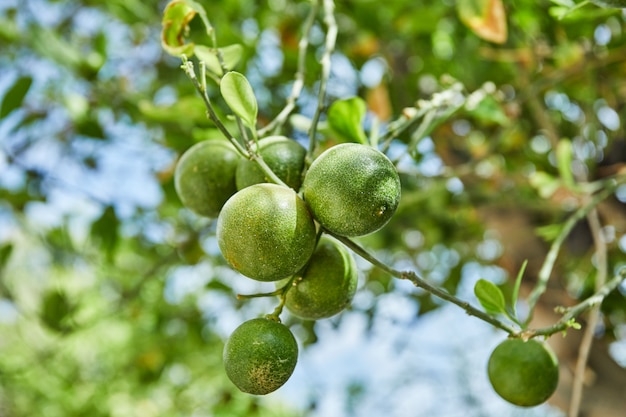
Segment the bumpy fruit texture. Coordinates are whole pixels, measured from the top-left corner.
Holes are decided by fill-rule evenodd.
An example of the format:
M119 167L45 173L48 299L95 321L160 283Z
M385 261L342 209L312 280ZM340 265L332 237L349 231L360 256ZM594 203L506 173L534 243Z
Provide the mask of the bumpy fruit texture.
M491 355L488 364L488 373L489 379L495 391L505 400L515 405L529 407L538 405L546 401L554 392L558 384L559 374L558 360L548 345L533 339L526 342L520 339L508 339L498 345Z
M259 281L275 281L295 274L306 264L315 249L316 231L314 222L303 200L291 189L273 184L264 183L251 186L238 192L226 202L218 218L216 232L219 246L223 255L233 268L244 275Z
M224 364L227 376L241 391L256 395L264 395L272 392L279 388L289 379L297 363L298 351L297 343L293 335L287 327L277 322L262 318L257 318L243 323L233 332L225 345L223 355Z
M591 0L591 2L599 6L610 8L626 8L626 0Z
M329 237L322 237L304 272L300 277L296 277L291 288L287 292L285 305L292 313L304 319L315 320L330 317L344 310L351 302L356 290L358 279L357 267L352 255L341 243Z
M398 174L393 164L384 154L369 146L351 143L345 143L330 148L321 154L311 165L306 174L303 184L303 195L314 216L324 228L335 234L343 236L360 236L375 232L384 226L391 218L399 204L401 187Z
M262 139L259 143L259 152L264 161L275 174L287 185L297 191L301 187L302 177L306 153L306 149L296 141L282 136L274 136ZM241 159L238 165L236 175L236 183L239 190L258 183L271 182L266 176L259 166L255 161L245 159Z
M176 191L184 206L200 215L208 217L217 217L223 205L237 190L235 180L236 169L241 157L230 143L224 140L207 140L196 144L187 150L180 159L177 164L174 178Z

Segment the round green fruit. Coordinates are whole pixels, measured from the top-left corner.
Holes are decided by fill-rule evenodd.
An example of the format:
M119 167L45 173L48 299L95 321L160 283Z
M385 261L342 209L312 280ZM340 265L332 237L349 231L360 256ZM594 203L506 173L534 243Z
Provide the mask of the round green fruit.
M282 136L274 136L265 138L259 141L259 152L265 162L274 173L287 185L295 190L299 190L302 180L301 176L303 171L306 153L306 149L296 141ZM236 183L239 190L258 183L271 182L256 162L252 160L241 159L238 164L236 174Z
M225 345L223 355L224 364L227 376L241 391L256 395L265 395L278 389L290 378L297 363L298 351L297 343L293 335L287 327L277 322L262 317L244 322L232 333Z
M174 178L176 191L183 205L199 215L210 217L217 217L224 203L237 191L235 179L236 168L241 157L230 143L224 140L206 140L194 145L185 152L177 163Z
M356 290L358 279L357 267L354 259L350 252L338 241L329 237L322 237L319 242L315 251L302 275L295 278L293 282L293 287L287 291L285 305L293 314L304 319L315 320L330 317L340 312L347 307L352 300Z
M489 379L495 391L505 400L515 405L529 407L538 405L546 401L555 392L559 378L559 368L557 358L547 344L534 340L524 341L520 339L507 339L496 347L490 357L488 364L488 373Z
M599 6L609 8L626 8L626 0L591 0L591 2Z
M401 187L398 174L393 164L384 154L369 146L352 143L345 143L329 148L314 161L307 172L303 184L303 196L314 216L324 228L333 233L343 236L360 236L375 232L384 226L391 218L399 203Z
M216 231L218 244L223 255L235 270L251 278L261 281L275 281L295 274L306 264L315 249L316 235L315 223L304 202L291 188L265 183L251 186L239 191L229 199L223 207L218 218Z

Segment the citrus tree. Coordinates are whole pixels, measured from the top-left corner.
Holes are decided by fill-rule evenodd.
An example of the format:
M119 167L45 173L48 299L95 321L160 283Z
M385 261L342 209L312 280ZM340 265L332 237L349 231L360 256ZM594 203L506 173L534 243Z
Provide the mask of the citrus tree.
M1 189L4 233L0 235L1 296L0 415L293 415L324 412L328 391L297 375L313 350L354 331L350 326L358 316L373 339L414 346L407 335L436 312L454 308L452 323L466 316L490 329L475 344L489 346L485 358L467 357L478 370L451 404L482 415L559 413L618 416L626 406L621 388L626 380L623 327L626 320L623 143L625 17L621 2L527 1L412 2L330 1L211 2L176 0L165 2L47 2L41 11L31 1L2 7L3 69ZM380 398L382 412L396 414L395 403L405 401L413 380L434 381L420 374L406 374L414 362L398 353L367 363L372 374L399 359L390 383L398 398L357 382L346 385L344 415L368 415L372 398ZM305 406L294 406L280 391L303 385ZM389 312L408 319L400 336L391 336L398 325L380 323ZM439 395L439 408L420 408L420 413L444 415L446 395ZM326 354L319 369L331 381L333 355ZM493 388L493 398L476 388L482 378ZM512 404L509 408L489 408L499 400ZM363 366L348 360L341 368Z

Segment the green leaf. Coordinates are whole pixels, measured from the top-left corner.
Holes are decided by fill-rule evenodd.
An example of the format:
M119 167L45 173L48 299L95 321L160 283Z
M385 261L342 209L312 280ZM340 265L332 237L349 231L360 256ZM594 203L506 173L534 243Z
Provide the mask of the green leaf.
M13 250L13 244L5 244L1 246L0 247L0 269L4 267L8 262Z
M59 290L51 290L45 294L42 300L41 311L41 320L51 329L61 333L71 330L71 325L69 322L70 316L74 309L69 299L65 293Z
M514 319L519 321L517 316L517 312L516 307L519 295L519 291L521 284L522 278L528 263L528 260L525 260L522 265L517 275L512 295L511 307L512 309Z
M368 141L362 126L362 121L366 113L366 104L361 98L357 97L347 99L337 100L331 105L328 111L328 123L330 127L343 141L354 142L365 144Z
M557 165L559 172L561 178L565 186L569 188L573 188L575 184L574 177L572 171L572 165L573 153L572 144L570 140L565 139L561 139L558 144L556 149Z
M507 28L506 13L503 5L502 0L464 0L462 1L457 1L457 10L461 21L479 37L488 41L500 44L506 42L507 36Z
M532 174L529 179L530 185L537 189L540 196L545 199L550 198L558 189L561 185L561 181L557 178L556 178L545 172L537 171Z
M474 107L467 112L484 123L490 124L494 123L502 126L506 126L510 124L510 120L507 116L502 107L494 97L490 96L486 96Z
M217 50L199 45L195 47L195 53L198 58L203 61L208 69L219 76L223 76L223 71L218 58ZM239 44L234 44L222 48L218 48L219 52L221 52L225 67L228 71L234 69L241 59L243 52L243 47Z
M115 212L114 207L108 206L104 211L100 218L93 223L91 229L91 236L99 241L109 260L112 260L113 255L116 248L119 236L119 228L120 222Z
M232 71L225 74L220 83L220 90L224 99L233 112L238 116L251 128L255 129L258 110L258 105L251 86L245 76L237 72Z
M484 279L480 279L475 285L474 292L480 303L487 312L493 314L499 314L501 313L506 314L504 295L500 289L493 283Z
M14 110L21 107L22 103L32 84L32 77L22 77L17 79L13 85L6 93L0 106L0 119L4 118Z

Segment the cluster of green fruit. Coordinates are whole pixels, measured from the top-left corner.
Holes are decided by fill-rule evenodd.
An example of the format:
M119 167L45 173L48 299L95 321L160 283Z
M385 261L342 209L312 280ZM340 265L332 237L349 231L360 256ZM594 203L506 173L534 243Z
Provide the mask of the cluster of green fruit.
M394 214L400 199L400 180L394 165L384 154L370 146L353 143L335 145L324 151L307 167L305 149L294 140L280 136L262 139L251 147L283 184L270 183L269 176L253 158L244 158L227 140L207 140L194 145L179 160L175 174L175 185L178 195L185 206L200 215L217 218L216 233L221 252L230 265L241 274L258 281L275 282L284 298L284 304L294 315L311 320L331 317L346 308L353 298L357 284L357 269L353 256L342 243L329 235L352 237L373 233L383 227ZM224 361L227 375L240 390L254 394L267 394L277 389L285 383L295 368L298 354L297 344L290 330L273 316L246 321L234 331L225 346Z
M371 233L383 227L396 210L400 195L400 182L396 169L384 154L369 146L352 143L333 146L321 154L306 168L306 150L295 141L285 137L278 136L261 139L253 148L284 185L271 184L268 176L254 160L245 158L225 139L203 141L190 148L180 159L175 173L175 187L184 205L200 215L217 218L217 238L222 254L234 269L246 276L259 281L275 282L278 288L284 288L284 305L296 316L312 320L330 317L344 310L353 298L357 283L357 269L352 255L342 243L321 231L340 236L353 237ZM275 391L289 379L296 365L298 354L298 345L291 331L276 319L265 317L246 321L234 331L225 345L224 360L227 375L241 391L259 395ZM488 364L489 379L496 392L507 401L520 406L533 406L545 402L555 391L558 381L558 362L548 346L535 340L507 339L494 350Z

